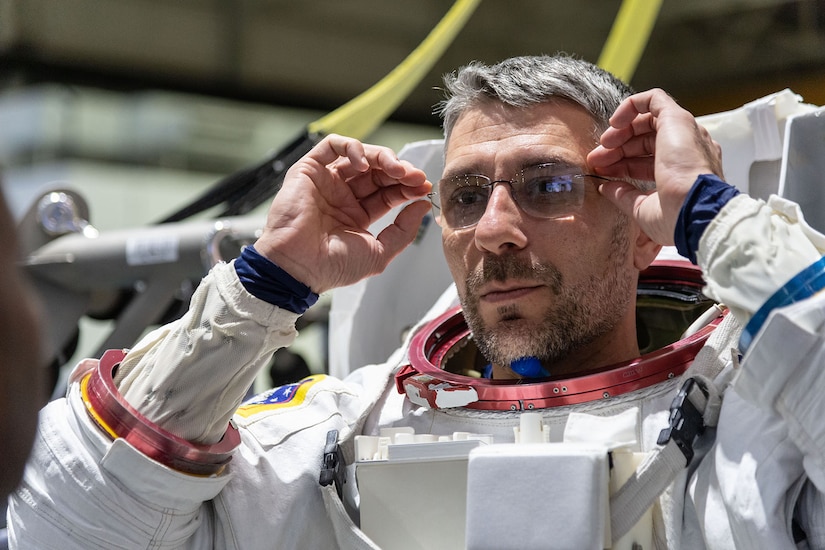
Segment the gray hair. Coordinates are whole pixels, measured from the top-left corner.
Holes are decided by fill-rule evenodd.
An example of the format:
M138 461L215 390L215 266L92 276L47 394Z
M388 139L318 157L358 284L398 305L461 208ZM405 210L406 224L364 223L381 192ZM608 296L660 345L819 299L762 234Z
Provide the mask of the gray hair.
M524 107L553 100L567 100L584 108L594 118L594 133L596 137L608 127L610 118L623 99L632 94L633 90L626 84L611 74L593 64L565 54L515 57L490 66L475 61L444 77L446 98L436 106L435 112L443 118L444 135L448 141L455 123L465 111L487 101L494 100L513 107Z

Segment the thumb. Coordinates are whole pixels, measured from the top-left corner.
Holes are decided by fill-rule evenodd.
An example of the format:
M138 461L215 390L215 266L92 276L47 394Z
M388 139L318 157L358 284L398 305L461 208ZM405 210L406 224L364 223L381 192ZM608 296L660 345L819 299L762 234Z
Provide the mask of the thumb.
M431 205L428 200L420 200L409 204L401 210L394 222L382 230L377 239L383 246L387 264L414 240L418 233L423 217L430 211Z
M600 193L637 224L641 230L655 242L662 245L672 245L675 223L675 217L672 221L664 213L658 192L643 192L631 183L620 181L612 181L603 183L599 188Z
M613 180L603 183L599 187L599 192L622 212L634 219L638 218L638 211L641 204L648 195L648 194L640 190L636 186L624 181Z

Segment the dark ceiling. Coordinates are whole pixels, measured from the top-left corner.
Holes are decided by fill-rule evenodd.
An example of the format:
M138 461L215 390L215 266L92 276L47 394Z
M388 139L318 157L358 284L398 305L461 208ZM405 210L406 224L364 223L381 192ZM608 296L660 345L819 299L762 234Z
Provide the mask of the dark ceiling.
M7 88L42 82L60 82L124 89L161 88L330 111L370 86L397 65L425 36L452 4L446 0L306 0L0 0L0 84ZM638 89L661 86L698 115L728 109L782 88L791 87L810 103L825 104L825 0L665 0L648 44L631 84ZM484 0L448 51L394 115L394 120L438 124L430 109L439 98L440 75L474 59L493 62L508 56L566 51L596 62L622 1L618 0Z

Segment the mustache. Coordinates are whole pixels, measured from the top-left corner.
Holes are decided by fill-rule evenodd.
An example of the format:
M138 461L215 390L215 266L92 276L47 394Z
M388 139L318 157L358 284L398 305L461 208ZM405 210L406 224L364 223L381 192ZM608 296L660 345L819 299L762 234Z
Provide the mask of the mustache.
M562 288L563 278L561 272L551 263L538 263L534 264L525 258L492 256L488 256L481 264L480 269L472 272L467 276L466 287L471 293L475 293L479 287L491 281L503 282L508 279L538 280L550 287L555 294L559 294Z

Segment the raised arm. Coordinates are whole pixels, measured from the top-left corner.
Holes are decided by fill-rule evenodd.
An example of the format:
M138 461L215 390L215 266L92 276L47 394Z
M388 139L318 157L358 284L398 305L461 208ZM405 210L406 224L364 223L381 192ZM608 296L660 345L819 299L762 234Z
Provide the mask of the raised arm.
M656 179L656 190L645 195L628 184L605 184L601 191L629 214L655 239L666 245L674 241L681 253L701 265L707 285L704 292L729 306L743 327L736 356L743 356L732 390L756 408L768 412L771 429L794 444L802 457L800 465L785 459L782 476L801 481L795 494L788 490L784 507L816 546L825 509L825 398L825 292L825 237L806 223L799 205L774 195L764 202L739 193L715 176L721 176L718 148L704 129L660 89L632 96L621 105L589 160L598 172L609 176ZM728 434L747 434L754 427L740 424L735 405L723 407L720 428L726 421ZM786 448L786 456L797 456Z
M774 197L768 204L741 194L721 180L721 150L709 134L691 115L662 90L655 89L632 96L624 101L611 119L611 127L604 132L600 145L590 153L588 160L598 173L613 177L656 181L655 191L646 194L627 182L608 182L601 187L602 193L635 219L652 238L662 244L675 244L681 253L702 267L708 284L706 291L711 297L728 304L743 324L780 288L798 273L821 258L825 239L805 224L798 206Z
M173 544L182 548L210 548L216 537L213 514L201 509L202 503L215 498L246 463L238 451L226 467L240 436L230 420L256 376L277 348L291 344L296 336L295 321L322 291L380 272L413 238L429 204L414 201L398 214L396 221L375 237L367 231L371 223L399 205L425 196L431 187L423 172L397 159L393 151L337 136L328 136L287 172L283 187L272 202L261 237L232 263L216 265L200 284L184 317L148 334L123 357L118 350L105 356L106 361L83 361L73 372L67 398L53 402L41 412L40 433L21 488L13 497L9 509L12 547L63 548L112 547L114 540L141 547ZM232 530L225 526L222 533L231 539Z
M326 138L289 170L283 186L270 207L263 234L254 246L258 251L317 293L354 283L368 276L382 272L392 259L411 243L429 206L427 201L413 202L400 213L394 222L375 237L368 232L369 226L394 207L412 200L424 198L431 188L424 173L407 162L398 160L394 152L387 148L364 144L352 139L331 135Z
M398 205L425 196L431 187L424 173L405 161L399 161L392 150L331 134L288 170L283 186L271 204L261 238L230 267L216 268L197 292L189 311L181 320L148 336L129 353L118 371L118 383L127 401L151 420L176 435L195 442L212 443L221 438L230 419L259 370L277 348L290 344L295 336L294 321L322 292L380 272L413 239L429 204L422 201L412 202L376 237L367 230L372 223Z
M588 161L599 174L611 177L656 182L656 191L647 195L632 184L619 182L602 186L603 194L636 219L651 238L664 245L673 244L675 228L680 209L699 174L713 174L722 178L721 151L719 146L689 112L683 109L663 90L655 89L628 97L610 119L611 126L602 135L600 145L589 154Z

